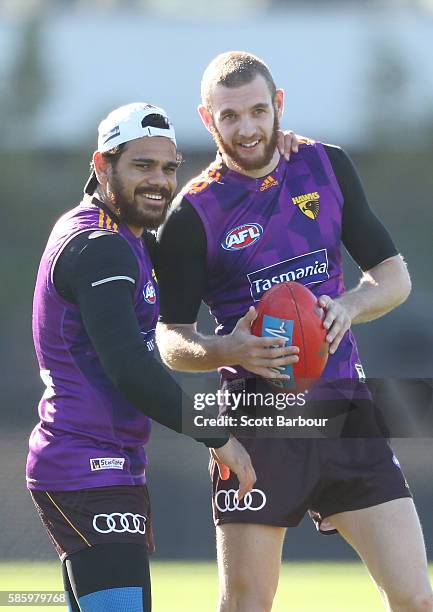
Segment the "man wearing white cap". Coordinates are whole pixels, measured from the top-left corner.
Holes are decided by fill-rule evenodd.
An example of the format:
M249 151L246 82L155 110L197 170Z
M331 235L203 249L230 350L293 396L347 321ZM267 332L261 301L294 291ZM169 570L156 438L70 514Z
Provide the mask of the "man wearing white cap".
M183 418L192 412L191 403L161 364L153 358L155 328L159 311L159 299L152 259L153 235L146 230L159 227L176 190L176 173L179 163L174 130L164 110L143 102L115 109L99 126L98 150L93 154L92 173L86 185L84 200L55 223L40 263L35 290L33 310L34 343L45 391L39 404L39 422L31 433L26 478L34 503L61 560L69 611L150 611L151 602L147 552L153 548L149 502L145 476L146 456L143 446L149 438L151 418L180 433ZM252 488L256 477L248 455L236 440L209 428L201 441L211 449L216 460L229 466L239 477L240 498Z

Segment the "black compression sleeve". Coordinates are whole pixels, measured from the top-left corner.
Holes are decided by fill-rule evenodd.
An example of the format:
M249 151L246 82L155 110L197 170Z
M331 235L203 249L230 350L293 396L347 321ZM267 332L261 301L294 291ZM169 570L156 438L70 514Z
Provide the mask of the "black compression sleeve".
M72 599L72 610L101 610L101 602L97 603L97 598L93 604L87 604L81 598L110 589L122 589L130 587L141 587L141 612L148 612L151 608L151 590L148 555L146 546L142 544L119 542L110 543L100 543L68 555L62 564L65 590ZM136 604L132 604L125 591L124 599L114 598L111 607L106 598L103 602L108 606L103 608L108 612L126 612L132 609L137 610Z
M118 280L91 286L96 281L114 276L122 276L136 279L138 275L137 262L129 246L123 238L114 234L99 232L100 236L93 239L86 233L87 245L75 250L75 256L71 256L72 244L69 249L69 257L65 256L62 267L56 274L57 281L73 298L79 306L84 326L97 353L106 374L129 402L146 415L175 431L182 433L182 417L192 422L194 413L191 400L180 388L164 367L148 351L142 339L133 304L134 284L129 280ZM228 440L224 438L202 440L207 446L220 447ZM208 430L204 435L215 437L217 431ZM65 258L68 264L65 277Z
M82 277L90 283L106 278L117 276L129 277L133 281L137 281L139 273L137 261L126 241L118 234L102 230L82 232L73 238L64 248L56 263L54 271L54 284L60 295L70 302L77 303L76 296L81 289L83 282ZM133 283L128 286L133 290ZM84 266L88 266L87 271Z
M206 260L207 242L205 232L201 221L197 213L192 206L186 199L182 199L180 203L173 209L158 237L159 244L158 257L159 266L158 271L158 281L160 289L160 321L169 324L187 324L196 322L202 298L204 293L206 280Z
M344 198L342 225L342 242L349 253L362 270L368 270L390 257L395 256L398 252L389 233L370 207L368 202L359 176L350 158L341 148L329 145L324 145Z

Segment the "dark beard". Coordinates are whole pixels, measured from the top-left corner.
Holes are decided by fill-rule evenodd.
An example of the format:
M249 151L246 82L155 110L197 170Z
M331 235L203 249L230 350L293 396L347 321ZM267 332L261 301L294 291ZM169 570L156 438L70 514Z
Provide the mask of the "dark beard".
M280 128L279 119L275 110L274 122L271 137L265 148L263 155L257 160L249 162L239 156L235 150L223 140L218 130L214 126L213 136L217 146L221 154L230 159L230 161L242 171L250 171L259 170L266 167L270 162L275 152L277 141L277 132Z
M141 193L149 193L160 194L165 198L166 202L163 209L159 213L142 210L134 199L129 198L125 196L123 184L121 179L116 172L113 172L111 183L111 190L108 194L109 201L115 208L121 222L127 225L149 229L157 229L164 221L166 217L168 209L173 199L174 194L165 188L157 189L153 188L137 189L133 196L137 196Z

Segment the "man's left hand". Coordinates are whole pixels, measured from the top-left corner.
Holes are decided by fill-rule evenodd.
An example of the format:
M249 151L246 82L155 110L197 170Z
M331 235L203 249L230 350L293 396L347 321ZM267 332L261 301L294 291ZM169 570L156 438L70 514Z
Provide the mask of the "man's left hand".
M280 154L285 157L286 160L289 161L291 153L298 153L299 142L296 134L292 131L285 131L277 130L277 147Z
M346 306L337 299L333 299L326 295L321 295L318 301L320 306L324 309L325 313L323 321L323 325L328 331L326 338L326 340L329 344L329 353L332 354L336 351L344 335L351 326L352 320L350 313Z

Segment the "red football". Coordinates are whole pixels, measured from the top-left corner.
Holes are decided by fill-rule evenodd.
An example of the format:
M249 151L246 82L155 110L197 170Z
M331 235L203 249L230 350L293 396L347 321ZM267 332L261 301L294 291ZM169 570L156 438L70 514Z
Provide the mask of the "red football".
M264 336L283 337L287 338L287 344L299 347L299 361L280 370L281 372L290 375L290 380L285 386L288 391L301 384L305 388L311 385L315 379L320 377L327 363L329 346L325 339L327 332L322 323L323 310L317 305L317 299L311 291L300 283L289 281L275 285L265 292L256 308L258 315L252 326L252 333L257 336Z

